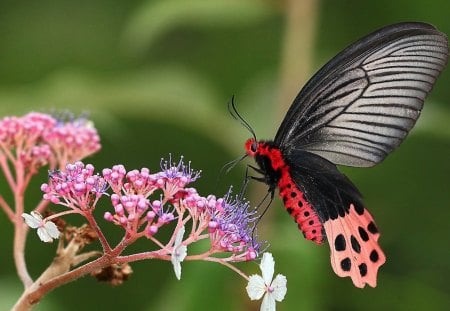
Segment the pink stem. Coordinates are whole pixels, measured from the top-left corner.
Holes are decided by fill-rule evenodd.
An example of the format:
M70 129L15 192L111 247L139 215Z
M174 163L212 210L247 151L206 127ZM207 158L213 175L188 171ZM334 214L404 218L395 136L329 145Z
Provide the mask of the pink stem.
M118 256L115 260L116 263L126 263L143 260L150 259L156 259L167 260L165 261L171 260L171 256L166 253L167 252L161 252L164 250L155 250L157 251L152 251L139 253L128 255L122 256Z
M240 275L245 279L246 279L248 282L249 278L246 274L236 267L227 262L220 258L212 257L209 257L202 259L206 261L216 262L225 266L229 268L234 271ZM189 260L187 256L185 260Z
M13 251L14 255L14 259L16 267L19 277L22 281L25 287L26 288L32 285L33 282L27 270L25 258L25 250L26 238L28 230L27 226L24 224L21 216L24 210L24 195L25 191L24 184L24 169L22 164L19 160L15 162L16 178L16 184L14 190L15 212L14 225L15 223L14 249Z
M14 219L15 215L13 211L9 205L4 199L3 196L0 195L0 205L7 215L11 222L14 222Z
M116 254L110 255L106 254L99 258L93 261L68 272L38 284L34 283L32 287L25 291L13 308L14 311L21 311L30 310L34 304L41 300L43 296L44 296L54 289L77 279L99 269L101 269L115 263L122 263L134 261L142 259L158 258L170 260L170 256L159 255L159 251L147 252L145 258L139 258L139 256L125 256L121 257ZM118 249L114 248L113 253Z
M36 212L41 213L44 211L50 202L47 200L41 199L41 201L40 201L35 209Z
M79 214L81 213L77 210L69 210L55 214L53 214L45 218L46 221L48 221L55 218L61 217L68 214Z
M25 291L15 305L12 310L17 311L22 311L29 310L37 303L48 293L54 289L65 284L75 280L96 270L107 266L114 262L112 258L105 255L91 262L69 272L63 274L59 276L53 278L45 282L38 284L33 284L33 286Z
M112 250L106 238L101 230L98 225L95 219L90 211L88 211L84 213L83 214L88 221L92 228L94 229L98 236L105 254L110 254Z
M15 223L14 248L14 260L18 275L24 285L25 289L29 287L34 283L30 276L27 270L27 266L26 265L24 252L26 239L27 228L25 224L23 224L22 219L20 215L16 215L15 219Z
M16 188L16 184L13 177L9 166L4 156L0 156L0 165L2 169L6 179L9 185L13 192L14 192Z

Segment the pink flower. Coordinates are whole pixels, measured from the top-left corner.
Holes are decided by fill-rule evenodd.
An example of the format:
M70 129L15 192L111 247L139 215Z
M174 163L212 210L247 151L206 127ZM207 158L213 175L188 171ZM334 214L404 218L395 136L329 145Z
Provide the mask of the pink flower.
M42 140L44 133L51 130L56 124L56 120L49 115L32 112L22 117L6 117L0 120L0 152L7 156L12 163L17 160L22 162L23 167L29 172L33 174L37 172L39 168L47 164L53 156L49 145Z
M151 174L149 169L145 168L138 170L127 171L123 165L117 165L102 170L102 176L95 173L92 165L79 162L67 165L64 171L57 170L49 173L49 182L41 186L45 199L57 204L63 205L80 212L94 209L99 199L111 188L110 201L113 208L102 215L104 219L124 229L127 237L145 237L152 240L162 227L177 221L178 226L192 220L192 238L202 237L210 239L211 253L230 253L233 261L255 260L262 245L257 241L254 227L257 219L255 211L251 209L249 203L241 200L238 196L232 197L231 190L221 199L213 195L201 196L195 188L185 186L199 178L199 174L181 160L176 165L168 161L163 162L162 171Z
M56 170L49 173L49 183L41 185L41 189L44 193L43 198L57 204L61 204L73 209L78 209L85 210L95 208L95 204L102 195L104 195L108 186L107 182L97 174L94 174L94 167L90 164L85 165L81 162L77 162L74 164L67 164L65 171Z
M68 121L61 120L50 130L45 132L43 136L44 141L51 146L59 163L68 163L80 160L96 152L101 148L100 139L92 122L82 117L74 119L72 118Z
M96 152L100 149L100 140L96 130L91 122L84 118L72 118L68 121L59 121L51 115L33 112L20 117L6 117L0 120L0 152L7 156L10 162L21 161L26 171L33 174L37 172L39 168L49 163L54 167L57 163L64 165L69 162L77 161Z

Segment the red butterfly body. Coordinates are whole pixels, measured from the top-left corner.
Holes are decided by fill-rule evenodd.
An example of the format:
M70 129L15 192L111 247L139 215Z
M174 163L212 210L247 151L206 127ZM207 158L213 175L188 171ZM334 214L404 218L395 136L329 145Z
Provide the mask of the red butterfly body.
M288 213L291 215L306 239L314 242L317 244L321 244L327 239L323 233L324 228L317 214L314 210L309 202L305 198L303 193L292 179L290 172L290 167L285 161L280 150L271 143L265 142L257 142L253 139L249 139L246 143L246 148L248 155L256 157L257 163L262 163L261 167L267 166L268 170L273 170L266 175L274 180L266 180L266 183L273 187L278 187L280 196Z
M361 194L351 181L337 169L336 164L360 167L372 166L380 162L401 143L415 123L421 111L425 97L431 89L437 77L446 65L448 54L447 37L432 26L422 23L401 23L382 28L349 46L330 61L314 75L297 96L286 115L273 141L257 141L255 136L245 143L246 154L254 158L272 194L277 187L287 211L298 225L305 238L319 244L328 241L331 252L331 264L336 274L342 277L349 276L357 287L376 286L378 269L387 260L378 243L379 233L372 217L363 204Z

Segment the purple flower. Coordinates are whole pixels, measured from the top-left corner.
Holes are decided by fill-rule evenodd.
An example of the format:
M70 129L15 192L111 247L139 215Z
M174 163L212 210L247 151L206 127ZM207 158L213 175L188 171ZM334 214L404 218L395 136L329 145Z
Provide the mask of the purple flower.
M154 177L157 178L159 183L163 182L178 186L178 187L182 188L199 178L201 171L195 171L190 167L191 162L189 161L187 165L183 162L183 156L180 157L180 161L176 164L172 161L171 154L168 160L161 159L161 172L157 173Z
M240 254L244 254L247 260L255 259L260 249L260 243L256 240L254 232L257 218L256 211L251 209L249 203L241 200L238 196L231 197L231 189L222 199L216 200L210 197L210 201L217 203L215 204L209 204L208 209L211 215L211 219L209 225L210 239L215 247L224 251Z

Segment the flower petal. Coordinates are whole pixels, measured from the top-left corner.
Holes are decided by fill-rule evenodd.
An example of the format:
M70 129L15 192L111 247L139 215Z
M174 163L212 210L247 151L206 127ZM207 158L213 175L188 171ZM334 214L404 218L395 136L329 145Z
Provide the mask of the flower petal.
M268 293L264 296L264 298L262 302L260 310L263 311L276 311L275 300L272 294Z
M37 229L37 233L41 241L48 243L53 241L52 237L49 234L45 229L41 227Z
M251 300L257 300L261 299L261 298L266 291L266 285L262 277L258 275L250 275L248 284L246 288L248 295L249 296Z
M174 244L174 248L178 247L182 242L185 231L185 227L183 226L182 226L177 233Z
M271 286L274 290L271 294L277 302L278 301L282 301L287 291L287 280L285 276L280 274L278 274L273 281L271 285Z
M31 215L26 213L23 213L21 216L23 217L26 224L30 227L34 229L39 227L41 223L41 220L37 219Z
M271 284L274 272L274 267L275 263L272 254L267 252L263 254L263 255L260 266L262 272L262 276L266 285L268 285Z
M176 253L178 255L176 255L180 263L181 262L185 259L185 258L187 255L187 246L183 245L182 245L177 248Z
M59 238L60 234L60 232L55 224L51 221L47 221L44 226L45 229L49 235L53 238Z
M171 261L173 265L175 274L178 280L182 279L181 278L181 263L185 258L187 255L187 246L183 245L181 245L185 231L185 227L184 226L179 229L179 230L176 235L172 252L171 257Z
M175 257L177 256L172 256L171 262L172 262L174 269L175 274L177 279L180 280L181 278L181 265L180 261Z

